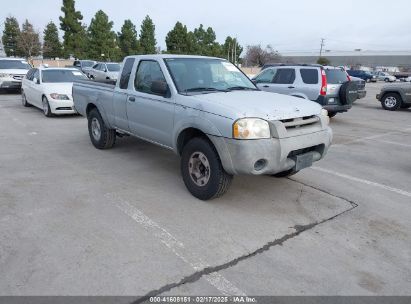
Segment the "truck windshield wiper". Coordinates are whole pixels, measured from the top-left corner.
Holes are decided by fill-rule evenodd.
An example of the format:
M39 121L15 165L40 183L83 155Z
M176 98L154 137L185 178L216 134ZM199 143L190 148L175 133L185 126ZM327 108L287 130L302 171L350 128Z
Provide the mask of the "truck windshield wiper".
M197 92L201 91L214 92L228 92L227 90L214 88L212 87L193 87L195 88L190 88L185 90L186 94L188 92Z
M255 88L253 88L242 86L235 86L227 88L227 90L231 90L229 91L234 90L259 90Z

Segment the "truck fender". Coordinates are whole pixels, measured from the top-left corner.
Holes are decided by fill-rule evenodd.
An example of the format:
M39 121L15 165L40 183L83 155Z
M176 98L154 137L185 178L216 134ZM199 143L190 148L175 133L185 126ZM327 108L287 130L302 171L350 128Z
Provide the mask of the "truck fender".
M97 108L104 122L107 127L111 128L111 125L106 112L103 103L99 100L98 96L99 98L100 93L93 95L93 97L89 99L86 109L87 115L90 110L90 108Z

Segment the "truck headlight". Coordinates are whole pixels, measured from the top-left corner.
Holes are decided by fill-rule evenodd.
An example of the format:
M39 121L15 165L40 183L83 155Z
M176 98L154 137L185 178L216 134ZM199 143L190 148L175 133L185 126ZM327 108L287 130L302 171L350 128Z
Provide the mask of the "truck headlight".
M61 100L69 100L69 97L66 95L65 94L51 93L50 95L52 99Z
M233 138L238 139L264 139L270 138L270 128L268 122L262 119L254 118L244 118L236 121L233 125Z
M329 112L325 109L322 109L321 111L321 115L324 119L326 121L327 125L329 124L330 120L328 113Z

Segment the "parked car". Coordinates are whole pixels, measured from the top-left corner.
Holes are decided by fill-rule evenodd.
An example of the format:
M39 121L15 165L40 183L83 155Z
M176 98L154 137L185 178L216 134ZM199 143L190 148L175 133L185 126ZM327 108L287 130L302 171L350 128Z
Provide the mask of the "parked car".
M404 82L411 82L411 76L410 76L406 78L404 78Z
M390 73L384 72L379 72L381 71L377 72L375 73L377 74L375 74L378 80L384 81L387 82L392 82L396 81L397 78L395 76L388 74Z
M97 62L92 60L75 60L73 64L73 67L78 69L88 76L88 74L92 68L93 66L97 64Z
M367 82L376 82L377 80L376 76L372 75L371 73L361 70L346 70L347 74L354 77L360 78L366 81Z
M341 112L346 112L352 107L352 103L358 98L358 91L357 84L350 81L348 76L343 68L315 65L282 65L280 66L268 67L262 71L257 76L253 78L254 83L262 90L275 93L290 95L314 101L321 105L324 109L328 110L329 116L332 117Z
M73 109L72 90L73 82L80 80L87 80L86 76L78 70L74 68L49 68L42 67L31 69L23 80L22 85L22 104L26 107L32 105L43 110L45 116L49 117L54 115L67 114L73 114L77 112Z
M397 84L391 84L383 86L379 94L376 95L377 100L381 102L382 107L386 110L394 111L400 108L411 108L411 83L399 83Z
M100 62L93 66L91 70L88 73L89 78L96 81L103 82L114 83L117 81L120 70L120 65L119 63L107 62Z
M26 74L31 68L27 61L23 59L13 58L0 58L0 90L21 90L22 80Z
M361 99L365 97L366 95L366 91L365 87L366 83L363 79L352 76L349 76L350 80L351 81L357 84L358 94L357 99Z
M142 55L125 57L122 67L121 76L115 86L93 82L76 82L73 86L73 97L76 110L88 119L88 129L92 144L99 149L111 148L115 144L116 135L132 135L172 150L181 157L181 171L185 185L192 195L203 200L215 198L226 192L234 174L272 175L285 176L293 174L324 157L332 141L332 132L328 125L327 111L323 110L318 104L289 96L262 92L235 66L226 60L218 58L180 55Z

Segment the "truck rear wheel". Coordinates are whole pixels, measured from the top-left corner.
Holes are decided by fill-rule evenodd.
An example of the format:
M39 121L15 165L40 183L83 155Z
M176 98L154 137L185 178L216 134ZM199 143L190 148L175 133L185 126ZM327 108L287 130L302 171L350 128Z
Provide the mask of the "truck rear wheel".
M206 138L197 137L190 140L183 148L181 162L181 173L185 184L190 193L195 197L201 200L210 200L222 196L228 189L232 180L232 175L225 172L218 154L214 146Z
M395 93L388 93L384 95L381 101L382 107L386 110L394 111L401 107L402 101L402 100L399 94Z
M114 129L107 128L98 110L95 108L90 111L88 118L88 126L89 134L92 144L98 149L107 149L112 148L115 143L116 137L116 133Z

